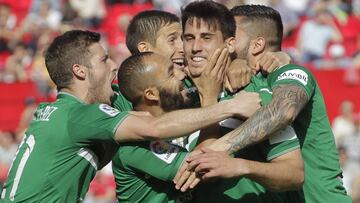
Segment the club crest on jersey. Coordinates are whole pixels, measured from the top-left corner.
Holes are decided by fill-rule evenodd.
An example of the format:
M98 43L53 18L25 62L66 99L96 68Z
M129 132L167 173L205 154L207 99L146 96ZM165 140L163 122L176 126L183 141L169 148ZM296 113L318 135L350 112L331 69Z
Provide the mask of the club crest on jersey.
M151 142L150 143L150 148L154 155L158 157L160 159L169 164L173 161L179 151L179 148L164 141L153 141Z
M106 104L100 104L99 107L100 110L112 117L113 117L120 113L120 111Z
M302 70L298 69L293 69L295 70L291 70L285 71L285 72L278 76L277 81L287 79L300 81L303 85L307 85L308 81L308 74Z

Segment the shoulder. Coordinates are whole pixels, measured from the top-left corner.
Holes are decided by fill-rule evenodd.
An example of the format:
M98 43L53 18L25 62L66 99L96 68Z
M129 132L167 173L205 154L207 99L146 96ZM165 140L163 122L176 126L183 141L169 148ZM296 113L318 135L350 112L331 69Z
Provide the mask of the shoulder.
M313 79L313 76L311 72L306 68L305 67L294 64L288 64L270 74L269 75L270 80L271 82L275 82L285 80L293 80L302 83L303 85L307 85L309 81Z
M122 113L126 113L124 112L122 112L115 108L114 108L107 104L92 104L90 105L81 105L76 108L73 108L71 112L70 111L70 116L73 118L78 118L91 119L108 118L115 117Z

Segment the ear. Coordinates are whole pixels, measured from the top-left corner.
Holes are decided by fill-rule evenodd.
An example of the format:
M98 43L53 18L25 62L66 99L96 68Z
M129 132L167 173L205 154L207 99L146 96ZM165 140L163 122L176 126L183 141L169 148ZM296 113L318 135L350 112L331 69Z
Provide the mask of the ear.
M145 52L152 51L153 49L150 43L142 41L137 44L137 49L138 47L139 52Z
M235 51L235 37L230 37L226 39L225 42L226 46L228 49L229 53L234 53Z
M76 77L80 79L80 80L84 80L86 77L87 73L85 69L87 68L83 66L84 65L74 64L72 68L72 71L75 76Z
M155 87L151 87L147 88L143 91L144 99L149 101L158 102L159 102L160 98L158 89Z
M265 50L265 46L266 42L265 38L261 37L257 37L256 39L250 41L252 41L252 47L251 52L253 55L257 55L261 53Z

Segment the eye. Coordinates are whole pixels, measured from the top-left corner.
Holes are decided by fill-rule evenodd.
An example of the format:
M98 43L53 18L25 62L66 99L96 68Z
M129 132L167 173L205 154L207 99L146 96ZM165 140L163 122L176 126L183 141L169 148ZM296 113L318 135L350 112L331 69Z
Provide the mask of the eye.
M203 38L203 39L208 40L212 39L211 38L211 36L209 35L205 35Z
M194 39L192 36L184 36L184 40L186 41L190 41Z
M101 61L104 63L106 63L109 58L109 56L107 54Z
M175 42L175 37L170 37L168 40L169 45L170 44L174 44Z

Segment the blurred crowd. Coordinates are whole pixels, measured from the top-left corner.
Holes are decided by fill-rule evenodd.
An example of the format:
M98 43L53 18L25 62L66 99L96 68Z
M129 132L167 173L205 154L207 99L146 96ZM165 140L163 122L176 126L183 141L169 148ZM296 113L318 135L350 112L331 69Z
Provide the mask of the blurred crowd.
M336 117L333 121L332 127L335 138L336 143L339 153L340 161L343 171L344 181L344 185L348 192L352 195L354 202L360 201L360 114L354 111L354 104L350 101L345 100L340 106L340 115Z
M110 55L118 64L130 54L125 45L125 35L128 23L135 14L141 11L149 9L157 9L169 11L180 15L181 6L192 0L44 0L0 0L0 83L13 83L31 81L35 83L40 94L45 98L54 98L56 91L47 73L44 61L43 53L50 41L58 34L71 29L90 29L102 33L104 43L108 50ZM360 0L247 0L217 0L230 7L239 4L264 4L273 7L279 11L282 16L284 25L284 35L283 50L289 53L295 63L304 64L309 68L325 69L342 68L350 71L360 68ZM356 198L360 199L360 117L354 113L353 104L349 101L345 101L341 106L341 115L334 120L333 127L344 172L344 183L348 191ZM5 180L7 172L18 145L21 140L21 135L29 123L36 106L35 98L27 98L25 109L16 132L0 132L0 186ZM110 168L99 173L92 183L87 197L86 202L115 202L115 187Z

